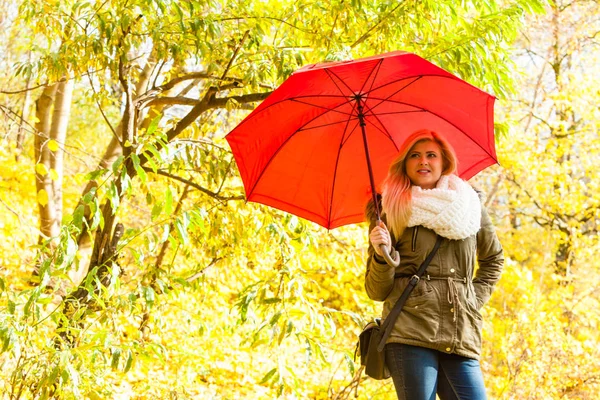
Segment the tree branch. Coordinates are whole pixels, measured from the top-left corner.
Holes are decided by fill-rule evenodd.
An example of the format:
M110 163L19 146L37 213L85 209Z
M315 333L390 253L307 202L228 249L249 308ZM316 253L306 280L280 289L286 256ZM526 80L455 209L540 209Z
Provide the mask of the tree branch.
M263 92L261 93L254 93L243 95L219 98L215 97L207 104L207 109L222 108L226 106L227 101L234 100L238 103L243 104L261 101L267 98L272 92ZM172 105L195 106L203 102L200 100L183 96L171 97L164 96L156 98L147 103L146 106L167 105Z
M246 30L243 36L240 40L235 50L226 67L221 77L223 81L226 77L228 72L240 49L247 38L250 30Z
M507 174L506 178L526 194L537 208L543 213L550 215L555 219L561 222L566 225L568 224L564 219L564 215L559 214L546 209L540 205L534 196L529 193L527 189L523 188L510 174Z
M372 26L357 40L351 45L350 44L350 48L354 48L368 38L372 31L376 28L383 22L399 8L405 5L406 5L407 2L400 2L400 3L378 21Z
M249 20L256 19L273 20L289 26L307 34L314 35L318 34L318 31L311 31L297 26L290 23L283 19L274 17L260 16L245 16L243 17L236 17L224 18L214 21L228 21Z
M237 96L233 96L221 98L213 98L209 104L209 108L221 108L225 107L227 102L230 100L234 100L238 103L242 104L261 101L267 98L272 92L265 92L261 93L255 93Z
M153 90L157 90L162 92L168 90L172 88L178 84L187 80L204 79L209 79L229 81L233 81L242 84L243 80L240 78L224 78L209 74L205 72L193 72L188 74L175 78L163 85L152 89Z
M188 185L217 200L223 201L238 200L245 200L245 196L241 195L228 197L219 195L219 194L211 191L189 180L167 172L160 170L154 171L153 169L146 167L142 167L146 172L153 173L160 175L179 181Z
M211 261L208 266L205 267L191 276L185 279L187 282L191 282L202 276L207 269L211 267L223 258L224 257L214 257Z

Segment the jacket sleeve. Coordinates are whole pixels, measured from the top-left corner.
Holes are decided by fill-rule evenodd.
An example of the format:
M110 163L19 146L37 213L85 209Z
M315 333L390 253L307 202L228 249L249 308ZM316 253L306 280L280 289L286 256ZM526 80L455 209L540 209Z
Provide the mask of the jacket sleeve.
M377 301L384 301L392 290L394 285L395 268L388 265L384 259L376 254L374 249L369 239L367 266L365 278L365 289L370 299ZM375 223L372 221L369 228L369 234L375 226ZM394 243L394 239L392 236L392 243Z
M482 210L481 227L477 235L477 254L479 267L473 280L478 306L480 309L488 301L493 291L496 284L500 278L504 263L503 249L497 236L493 225L485 207L482 204Z

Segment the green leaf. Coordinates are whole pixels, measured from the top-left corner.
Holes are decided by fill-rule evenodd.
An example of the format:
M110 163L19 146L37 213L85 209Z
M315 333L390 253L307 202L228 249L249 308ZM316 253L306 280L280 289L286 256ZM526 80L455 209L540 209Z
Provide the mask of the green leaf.
M161 119L162 119L162 115L158 115L154 118L153 118L148 127L146 132L148 135L152 135L156 130L158 126Z
M309 339L305 339L306 344L305 349L305 361L308 366L309 366L312 355L312 347L310 342Z
M39 297L41 293L41 287L39 286L32 290L32 294L31 295L28 299L24 307L23 311L25 316L29 316L31 312L32 305L36 302Z
M163 204L162 202L158 202L154 204L154 205L151 212L151 219L154 220L161 214L163 208Z
M117 370L121 354L121 349L119 348L112 348L111 351L112 355L111 356L111 367L113 370Z
M80 230L81 230L83 222L84 213L85 209L83 205L78 205L73 213L73 224Z
M169 186L166 191L165 194L165 204L164 211L166 215L171 215L173 211L173 195L171 187Z
M280 303L282 300L279 298L266 298L260 303L267 304L273 304Z
M134 167L138 175L138 176L143 183L147 183L147 175L145 171L141 166L140 164L140 160L137 154L133 153L132 152L131 156Z
M117 187L113 184L112 183L109 187L107 195L111 204L111 205L113 212L116 212L119 206L120 202L120 198L117 192Z
M91 203L94 198L95 198L97 189L96 187L92 187L83 197L82 199L82 203L87 205Z
M355 364L351 357L346 353L344 353L344 358L346 362L350 372L351 377L352 376L354 376L355 372Z
M99 206L97 197L96 199L95 197L93 201L91 204L92 222L91 220L90 232L91 231L95 230L99 225L102 229L103 225L103 217L102 212Z
M155 292L152 287L144 286L143 285L142 290L143 296L149 308L150 308L154 305L156 296L155 297Z
M126 373L131 369L134 360L133 353L130 349L128 352L128 356L125 364L124 371Z
M118 172L122 165L124 158L121 154L114 162L112 165L112 171L114 175L118 175Z
M96 180L104 175L108 172L108 169L97 169L99 170L92 171L85 175L84 179L87 180Z
M281 316L282 315L282 311L279 311L272 316L269 322L269 324L272 326L274 326L277 322Z
M176 219L175 221L175 225L178 236L181 242L185 245L189 244L188 230L187 232L188 223L187 214L184 213L181 217Z
M277 372L277 368L274 368L268 372L262 379L259 384L261 384L261 385L267 382L274 377Z

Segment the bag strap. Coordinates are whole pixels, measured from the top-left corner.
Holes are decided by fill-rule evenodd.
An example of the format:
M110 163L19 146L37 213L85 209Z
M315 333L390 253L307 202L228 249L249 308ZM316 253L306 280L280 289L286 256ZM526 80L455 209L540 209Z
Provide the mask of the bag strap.
M381 330L383 333L381 340L377 348L380 353L383 349L387 340L391 333L393 326L401 311L406 301L414 288L415 288L421 277L425 272L432 259L439 248L442 241L442 237L438 235L434 247L427 257L420 266L416 274L412 276L408 284L400 297L394 305L387 317L381 326Z

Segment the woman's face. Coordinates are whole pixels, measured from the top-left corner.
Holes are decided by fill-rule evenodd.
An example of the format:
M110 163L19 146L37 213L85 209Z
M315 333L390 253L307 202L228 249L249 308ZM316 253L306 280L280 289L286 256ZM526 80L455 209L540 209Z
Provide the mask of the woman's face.
M424 189L430 189L435 188L437 183L441 176L443 168L443 162L440 145L430 140L419 142L412 147L407 156L405 163L407 174L412 184L419 186Z

